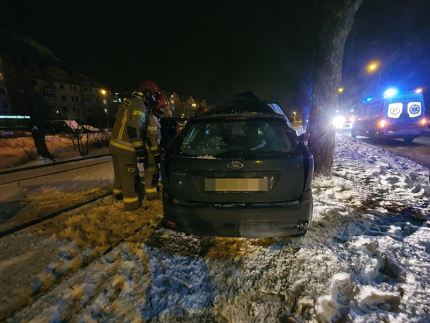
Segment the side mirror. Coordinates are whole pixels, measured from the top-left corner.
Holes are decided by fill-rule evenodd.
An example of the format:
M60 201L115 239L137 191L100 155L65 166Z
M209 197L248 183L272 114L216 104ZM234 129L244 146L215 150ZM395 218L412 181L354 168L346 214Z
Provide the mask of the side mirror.
M299 136L299 141L303 143L307 143L309 140L311 136L309 133L304 133Z

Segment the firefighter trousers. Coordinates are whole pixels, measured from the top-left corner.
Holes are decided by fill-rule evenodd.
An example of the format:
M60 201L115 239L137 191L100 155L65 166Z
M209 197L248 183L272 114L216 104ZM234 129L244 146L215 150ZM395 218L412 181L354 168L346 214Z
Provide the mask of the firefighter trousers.
M137 167L137 158L135 153L130 151L120 149L116 147L111 147L112 160L114 171L114 180L113 193L115 198L119 199L122 197L124 204L124 210L133 210L139 208L141 205L141 188L140 179Z
M147 145L147 157L145 161L144 170L145 195L145 198L150 200L158 197L158 192L156 187L158 183L159 177L159 171L158 162L151 152Z

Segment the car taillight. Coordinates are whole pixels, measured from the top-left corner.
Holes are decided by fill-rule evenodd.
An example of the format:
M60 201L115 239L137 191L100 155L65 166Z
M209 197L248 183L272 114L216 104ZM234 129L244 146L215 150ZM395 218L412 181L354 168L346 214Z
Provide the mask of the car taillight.
M423 126L425 126L427 122L426 118L422 118L420 121L420 125Z
M378 122L378 127L381 129L386 127L387 125L387 124L386 120L383 119Z

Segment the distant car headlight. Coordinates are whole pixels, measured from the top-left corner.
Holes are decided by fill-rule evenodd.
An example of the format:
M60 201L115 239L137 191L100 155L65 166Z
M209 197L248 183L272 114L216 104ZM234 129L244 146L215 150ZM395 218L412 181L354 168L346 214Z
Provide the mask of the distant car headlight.
M332 121L333 126L337 129L342 128L345 123L346 120L344 116L338 115L339 116L335 116Z

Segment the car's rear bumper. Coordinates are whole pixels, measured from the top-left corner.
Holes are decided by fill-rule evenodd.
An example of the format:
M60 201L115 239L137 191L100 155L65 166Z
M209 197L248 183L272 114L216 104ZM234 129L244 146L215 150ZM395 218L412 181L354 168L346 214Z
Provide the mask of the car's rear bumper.
M423 129L419 128L411 128L413 129L408 129L392 130L388 129L388 130L381 131L381 134L386 137L394 137L392 138L399 137L409 137L420 136L422 133Z
M413 137L417 137L423 134L424 128L420 127L415 128L395 129L365 129L367 130L351 128L351 132L354 132L359 135L366 136L374 137L389 138L396 138Z
M197 235L243 237L257 238L301 235L305 232L312 215L312 191L306 191L301 200L291 202L248 204L205 204L199 203L173 202L164 200L164 223L169 228Z

